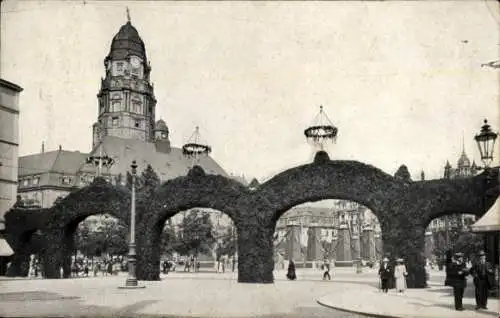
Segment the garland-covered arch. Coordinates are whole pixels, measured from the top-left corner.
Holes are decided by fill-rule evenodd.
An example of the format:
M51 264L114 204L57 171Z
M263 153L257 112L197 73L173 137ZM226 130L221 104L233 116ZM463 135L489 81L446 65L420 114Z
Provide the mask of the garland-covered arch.
M60 278L60 267L63 267L64 277L70 277L71 255L74 244L74 233L79 223L90 215L109 214L119 219L128 225L130 221L130 191L125 187L112 185L101 178L95 178L93 183L71 193L54 206L47 209L31 209L23 211L15 208L6 214L6 234L15 253L14 259L19 258L22 262L22 268L26 267L27 255L30 246L22 243L27 233L41 230L44 247L42 253L42 261L45 278ZM25 274L25 270L20 270L15 263L15 275Z
M6 229L6 239L15 252L11 257L10 261L10 265L6 275L11 277L20 276L27 276L29 268L30 254L43 253L43 249L38 246L34 246L32 240L35 233L41 234L41 230L46 228L50 213L50 209L30 209L14 207L5 214ZM44 243L43 236L37 234L39 243Z
M237 181L217 175L206 175L201 167L195 165L188 175L165 182L158 188L151 204L137 225L138 253L137 277L141 280L159 280L160 268L160 239L165 221L179 212L194 208L209 208L223 212L232 220L237 228L245 217L244 212L237 209L237 203L241 195L245 193L246 188Z
M314 163L286 170L268 181L250 195L245 208L256 210L256 220L247 220L254 224L242 227L243 231L238 235L245 235L261 241L256 245L269 250L272 248L272 238L277 220L290 208L301 203L326 199L346 199L358 202L370 208L377 217L381 225L384 253L392 258L402 257L407 261L409 274L407 281L409 287L422 288L426 286L424 249L425 243L425 227L431 219L442 213L469 213L469 211L484 211L492 205L498 194L498 169L489 170L488 184L484 175L466 179L413 182L408 178L401 178L400 172L393 177L373 167L354 161L330 161L326 152L319 152L316 156ZM261 280L268 281L272 270L272 254L261 251L248 251L248 256L254 259L254 266L263 270L260 275L267 278ZM489 199L483 200L485 193L489 193ZM240 255L240 262L245 263L242 259L244 255Z

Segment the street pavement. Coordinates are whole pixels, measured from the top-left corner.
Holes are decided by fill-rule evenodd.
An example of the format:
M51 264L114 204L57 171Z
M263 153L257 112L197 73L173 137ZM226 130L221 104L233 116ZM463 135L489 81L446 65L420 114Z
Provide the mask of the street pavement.
M346 289L342 284L337 284L332 281L321 281L321 272L302 273L298 270L299 281L286 281L284 271L275 273L276 282L272 284L238 284L236 273L191 273L177 272L162 276L162 281L150 282L139 282L147 288L135 290L118 289L118 286L125 285L126 273L116 276L80 278L54 280L38 279L0 279L0 317L26 316L105 317L159 316L166 317L256 317L267 318L278 317L291 318L314 317L318 318L337 317L353 318L363 316L335 310L319 305L316 299L338 289ZM344 278L348 279L350 275L346 274Z
M442 272L432 272L431 277L432 289L408 290L404 296L384 295L378 291L378 280L376 270L364 269L363 273L357 275L354 268L334 268L332 281L322 281L322 271L306 270L297 270L297 281L288 281L285 277L285 271L275 271L275 284L238 284L236 273L191 273L177 272L162 276L162 280L153 282L139 282L147 288L134 290L117 289L125 283L126 273L116 276L79 278L55 280L35 279L18 279L0 278L0 316L41 316L130 317L134 316L149 317L159 316L166 317L251 317L270 318L274 317L295 318L310 317L321 318L381 316L388 315L383 311L392 306L402 309L393 317L459 317L453 309L453 299L448 288L442 285L444 277ZM470 286L467 291L465 300L466 308L474 302ZM477 316L463 315L461 317L492 317L489 313L478 316L474 310L466 312ZM424 312L431 313L434 305L434 316L419 315ZM490 312L495 304L490 300ZM359 304L372 304L363 307ZM367 316L361 313L372 313ZM435 311L438 307L443 311Z

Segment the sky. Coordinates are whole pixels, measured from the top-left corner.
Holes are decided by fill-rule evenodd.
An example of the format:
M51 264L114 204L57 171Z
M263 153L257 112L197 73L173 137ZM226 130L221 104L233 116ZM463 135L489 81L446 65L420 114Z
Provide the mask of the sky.
M446 159L455 167L462 150L462 138L469 158L481 162L473 136L478 132L485 117L497 131L500 126L499 105L499 71L480 65L499 58L499 5L488 1L295 2L228 2L50 1L8 0L2 3L0 76L25 88L20 97L20 156L39 152L43 140L46 150L55 150L59 145L68 150L90 151L91 145L91 126L97 119L97 95L104 72L103 58L108 54L112 38L126 21L126 6L130 11L131 20L145 43L157 100L156 119L164 118L169 128L172 145L179 147L189 139L197 125L201 135L212 147L212 156L227 172L265 180L285 169L310 162L315 150L306 142L303 132L313 121L321 104L332 122L339 130L337 142L327 148L332 159L362 161L393 175L401 164L407 165L414 179L419 179L422 169L428 178L441 178Z

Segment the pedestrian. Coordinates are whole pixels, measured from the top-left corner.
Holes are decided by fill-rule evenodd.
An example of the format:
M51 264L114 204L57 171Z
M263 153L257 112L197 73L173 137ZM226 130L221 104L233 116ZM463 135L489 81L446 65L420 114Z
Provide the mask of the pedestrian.
M488 292L492 285L491 283L494 279L494 272L492 266L486 260L486 256L484 251L481 251L478 255L479 261L471 267L470 273L473 277L473 280L475 287L476 310L483 309L487 309L487 304Z
M330 269L330 263L328 259L326 257L323 264L324 273L323 274L323 280L327 280L325 279L328 278L328 280L331 280Z
M405 291L406 287L406 283L407 271L406 267L402 258L398 258L400 259L397 259L397 264L394 271L395 274L394 274L396 282L396 289L398 293L402 293Z
M226 254L222 255L221 260L222 268L222 272L225 273L226 263L226 255L224 255Z
M464 311L462 302L465 288L466 288L466 277L468 273L466 266L463 259L463 253L455 253L453 256L452 261L449 265L449 284L453 287L454 301L455 309L458 311Z
M87 261L85 261L84 269L84 273L87 278L89 275L89 265Z
M380 277L381 283L381 288L384 293L388 293L389 283L389 279L390 281L392 275L392 271L389 264L389 259L385 256L380 266L378 273Z
M293 260L290 260L289 263L288 269L286 277L290 280L295 280L296 278L295 264L294 264Z

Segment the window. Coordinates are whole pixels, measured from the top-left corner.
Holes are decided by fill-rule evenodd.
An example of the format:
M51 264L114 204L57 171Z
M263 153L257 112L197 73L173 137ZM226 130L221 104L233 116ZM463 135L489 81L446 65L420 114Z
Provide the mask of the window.
M121 104L120 100L113 100L111 106L111 110L109 111L113 112L117 112L121 110L120 109Z
M117 72L122 72L123 70L123 62L118 62L117 65Z
M23 186L28 186L29 184L29 179L23 179Z
M118 127L119 122L119 118L117 117L113 117L112 120L112 126L114 127Z
M141 126L141 121L139 120L135 120L135 126L136 128L140 128Z
M62 184L67 185L69 185L71 182L71 178L68 176L63 176L62 179Z
M34 177L32 181L33 186L34 185L38 185L39 183L40 177L36 176L38 177Z

